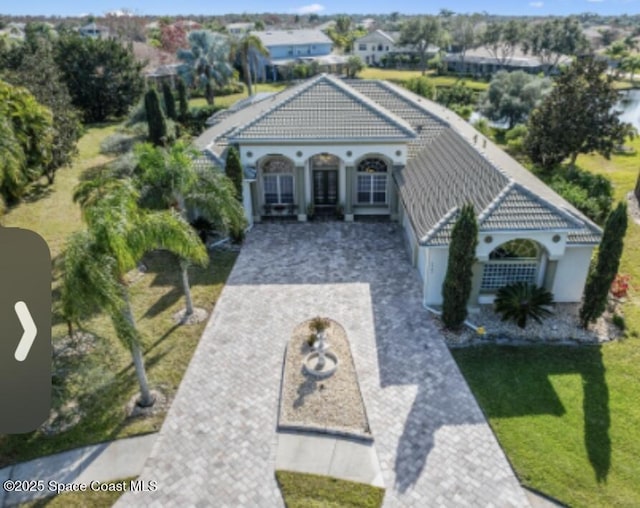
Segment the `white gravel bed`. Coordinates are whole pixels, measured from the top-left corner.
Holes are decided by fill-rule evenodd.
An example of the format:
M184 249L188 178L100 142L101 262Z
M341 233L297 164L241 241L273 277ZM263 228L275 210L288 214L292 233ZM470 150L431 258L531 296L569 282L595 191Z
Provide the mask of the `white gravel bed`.
M579 327L579 304L564 304L560 303L553 306L554 315L538 323L534 320L529 319L524 330L511 321L501 321L501 316L495 313L492 305L482 305L476 310L469 313L467 321L473 327L465 326L460 332L452 332L441 327L447 343L450 347L459 347L482 344L509 344L518 345L541 344L576 345L598 344L618 339L622 336L621 330L611 323L611 313L606 313L587 329ZM483 327L484 333L476 332L476 327Z
M280 429L302 429L367 438L371 434L345 329L332 319L325 333L330 347L329 351L337 356L338 362L337 370L330 377L319 379L304 373L303 359L314 350L306 343L311 332L310 326L311 319L296 326L287 347L283 375L278 424Z

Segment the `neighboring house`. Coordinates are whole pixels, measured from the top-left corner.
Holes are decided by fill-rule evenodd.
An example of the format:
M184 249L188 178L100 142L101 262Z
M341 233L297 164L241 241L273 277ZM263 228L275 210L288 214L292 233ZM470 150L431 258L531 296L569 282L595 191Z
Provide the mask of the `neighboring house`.
M418 54L412 46L400 46L397 42L400 37L400 32L386 32L382 30L375 30L362 37L355 40L352 50L353 54L358 56L368 65L386 65L387 58L392 57L396 59L401 56L414 56ZM430 58L438 52L438 47L432 45L427 48L427 58Z
M79 28L79 32L83 37L98 38L108 38L110 34L108 27L98 25L94 22L92 22Z
M176 81L179 75L179 68L185 64L181 63L172 63L170 64L161 65L145 73L144 75L148 85L152 85L159 89L160 89L165 82L171 86L171 88L176 88Z
M227 34L237 37L241 37L245 34L254 29L255 24L252 22L240 22L236 23L230 23L226 25Z
M517 49L510 58L506 59L504 64L484 47L469 49L465 54L463 59L461 53L449 53L444 58L448 71L459 74L472 75L478 77L490 76L500 70L512 71L521 70L532 74L536 74L546 72L548 65L543 64L538 57L525 54ZM572 60L568 57L561 57L560 64L569 64Z
M515 280L536 283L552 291L557 302L578 302L581 298L593 249L600 242L601 230L532 174L450 110L388 82L360 80L345 81L322 74L261 101L250 103L223 117L196 140L196 145L207 159L221 163L230 144L238 148L245 173L244 206L250 223L281 216L306 221L312 211L317 215L339 209L347 221L374 216L400 222L404 230L407 249L422 278L425 306L442 304L441 290L447 266L450 234L458 212L465 203L473 203L480 225L471 303L492 301L497 289Z
M330 38L320 30L314 29L300 29L296 30L251 31L251 33L259 38L269 53L268 58L257 54L257 59L261 68L256 70L258 75L270 76L272 80L276 81L279 71L282 75L284 68L288 68L295 63L304 62L310 63L315 61L321 66L328 68L344 64L348 58L341 55L336 55L332 53L333 44Z

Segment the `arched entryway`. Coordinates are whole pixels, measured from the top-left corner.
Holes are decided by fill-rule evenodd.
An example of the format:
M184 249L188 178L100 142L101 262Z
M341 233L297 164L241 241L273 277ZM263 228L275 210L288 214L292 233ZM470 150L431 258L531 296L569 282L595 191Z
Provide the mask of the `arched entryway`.
M312 156L309 160L309 165L311 173L311 192L312 202L315 208L316 213L320 214L331 211L333 213L339 204L339 198L340 194L339 183L340 160L337 156L327 153L323 153Z
M499 289L510 284L521 282L543 286L548 256L545 248L535 241L524 238L518 238L503 243L492 250L488 260L484 263L480 288L481 293L494 293Z

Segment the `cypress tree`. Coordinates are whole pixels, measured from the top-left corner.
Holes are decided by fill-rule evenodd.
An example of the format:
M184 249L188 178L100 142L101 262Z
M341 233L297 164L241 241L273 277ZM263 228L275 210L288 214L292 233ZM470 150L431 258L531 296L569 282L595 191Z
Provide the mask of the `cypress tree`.
M168 117L173 120L177 120L177 116L175 100L173 93L169 84L165 82L162 87L163 95L166 111Z
M592 266L588 277L584 293L583 304L580 310L580 317L581 325L586 328L590 322L594 322L605 310L609 291L618 269L623 249L623 241L627 226L627 208L626 203L620 202L615 210L611 212L606 222L595 266Z
M243 182L243 172L238 152L232 145L228 151L226 160L225 171L226 176L232 181L236 189L236 196L239 201L242 202L243 192L242 186Z
M472 270L475 259L475 250L477 245L478 227L473 205L467 204L462 209L452 231L450 244L447 270L443 286L443 308L442 319L446 327L450 329L457 329L463 324L467 316L467 305L472 286Z
M145 107L149 133L149 140L156 146L164 145L167 137L167 127L164 115L160 107L160 102L157 91L153 88L150 88L145 95Z
M182 77L178 77L177 81L177 85L179 108L179 121L184 122L189 118L189 107L187 91L186 85Z

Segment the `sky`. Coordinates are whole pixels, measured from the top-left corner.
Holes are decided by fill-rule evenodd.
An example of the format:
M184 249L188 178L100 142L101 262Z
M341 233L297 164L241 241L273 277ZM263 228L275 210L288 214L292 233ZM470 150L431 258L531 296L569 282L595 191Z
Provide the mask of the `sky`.
M0 14L17 15L77 16L89 14L100 15L105 13L126 9L140 15L180 15L195 14L212 15L268 12L329 15L341 13L352 14L381 14L397 11L403 14L437 14L443 7L458 13L480 12L485 11L491 14L508 15L564 15L591 12L608 15L633 14L640 14L640 0L485 0L481 2L477 0L434 1L416 0L402 0L396 3L388 0L288 0L234 0L233 2L193 0L28 0L21 1L0 0Z

